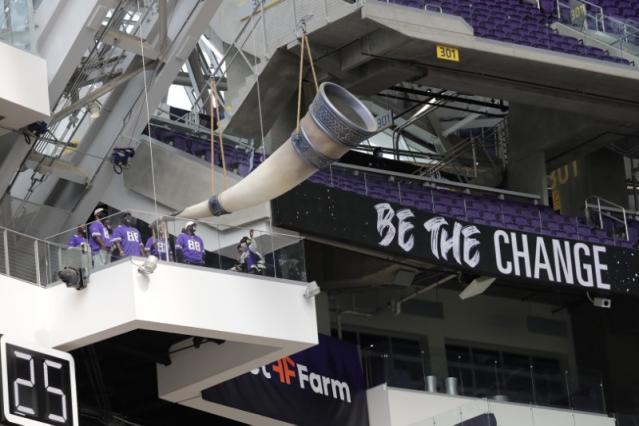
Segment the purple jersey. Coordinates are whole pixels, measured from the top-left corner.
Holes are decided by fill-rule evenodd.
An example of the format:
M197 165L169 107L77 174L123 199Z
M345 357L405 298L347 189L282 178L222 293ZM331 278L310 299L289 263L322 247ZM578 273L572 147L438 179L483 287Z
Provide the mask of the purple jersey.
M97 220L89 225L89 233L91 237L89 240L89 244L93 253L99 252L100 247L96 241L95 241L94 237L101 237L103 242L108 249L111 246L109 232L107 228L103 225L101 221Z
M242 259L245 263L249 271L252 268L256 267L258 263L260 260L260 256L254 251L250 245L248 245L244 249L243 248L244 252L242 256Z
M204 247L203 240L199 236L182 233L177 237L175 249L177 250L181 250L185 261L185 263L196 264L204 264L203 255L204 257Z
M130 256L141 256L141 237L139 232L136 228L123 225L119 225L115 230L111 239L114 242L118 241L122 249L125 257Z
M68 244L68 248L73 248L78 247L85 243L87 241L86 240L84 236L79 234L75 234L69 239Z
M158 259L168 261L169 259L166 241L162 240L157 240L150 236L147 240L145 247L148 252L152 255L158 257Z

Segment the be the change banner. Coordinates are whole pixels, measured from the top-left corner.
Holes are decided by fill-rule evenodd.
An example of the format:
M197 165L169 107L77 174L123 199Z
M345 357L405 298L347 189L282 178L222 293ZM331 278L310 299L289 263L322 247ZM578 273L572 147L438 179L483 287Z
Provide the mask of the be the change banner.
M203 391L201 396L204 400L278 420L302 426L322 426L329 425L368 426L368 416L365 385L357 349L354 345L323 335L319 335L319 345L295 354Z
M307 182L301 185L273 202L274 220L276 225L420 260L480 275L505 278L514 282L522 280L576 289L591 290L598 293L614 292L626 294L639 294L639 254L633 250L574 240L563 239L469 223L456 219L414 209Z

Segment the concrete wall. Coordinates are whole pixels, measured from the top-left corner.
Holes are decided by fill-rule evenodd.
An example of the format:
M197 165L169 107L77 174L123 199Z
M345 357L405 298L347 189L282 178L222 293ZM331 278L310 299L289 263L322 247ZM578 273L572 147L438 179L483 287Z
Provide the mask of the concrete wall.
M18 129L36 121L45 120L49 117L49 97L47 73L47 64L45 60L37 56L4 43L0 41L0 61L3 65L0 69L0 112L0 127L11 129Z
M553 192L553 207L560 207L561 214L570 215L584 215L584 202L589 197L594 195L628 208L628 199L626 187L626 176L624 168L624 160L622 156L606 148L595 151L549 172L549 183Z

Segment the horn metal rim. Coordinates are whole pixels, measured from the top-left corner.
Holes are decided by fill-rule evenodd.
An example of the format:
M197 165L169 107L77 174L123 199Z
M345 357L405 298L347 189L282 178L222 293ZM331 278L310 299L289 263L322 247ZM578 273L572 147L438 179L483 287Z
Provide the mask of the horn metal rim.
M309 111L311 116L317 125L332 139L350 148L357 146L361 142L376 133L378 129L378 125L374 116L363 103L348 91L335 83L323 82L320 87L317 95L312 103ZM330 100L326 91L331 91L333 96L337 96L361 119L365 127L355 123L344 115Z

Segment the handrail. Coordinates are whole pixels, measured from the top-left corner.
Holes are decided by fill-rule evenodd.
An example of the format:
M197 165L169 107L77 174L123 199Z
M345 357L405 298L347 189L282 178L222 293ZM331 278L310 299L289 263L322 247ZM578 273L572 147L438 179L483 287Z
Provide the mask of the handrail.
M392 137L393 149L399 149L399 138L404 130L418 120L428 115L432 112L438 109L438 108L447 101L442 101L430 103L437 98L431 96L428 101L423 104L431 107L417 114L407 120L401 125L396 127L393 131ZM395 158L397 161L399 158L397 154L396 153ZM442 93L446 90L441 90L443 91L439 93Z
M482 192L486 192L496 194L500 196L511 196L535 201L536 203L542 199L539 195L487 187L477 185L454 182L444 181L432 178L409 174L398 172L394 172L362 166L358 166L345 163L337 162L332 165L332 167L338 167L376 174L380 174L392 177L397 177L412 180L430 183L436 185L446 186L460 188L466 190L474 190Z
M45 244L49 244L57 246L61 248L67 248L64 245L50 241L49 240L40 238L30 235L2 226L0 226L0 231L5 232L9 232L20 236L26 238L31 239L35 241L41 242Z
M618 218L611 215L605 215L608 217L624 225L626 240L629 241L630 239L628 227L628 219L627 221L628 212L626 208L618 204L595 195L591 195L585 199L585 208L586 218L589 219L589 211L591 207L596 207L600 224L600 228L604 229L603 218L603 211L622 213L623 219ZM593 199L596 200L596 204L590 204L589 200ZM614 207L602 206L602 202L609 205Z
M599 12L595 15L587 12L587 17L594 19L597 24L601 23L601 31L608 34L613 34L618 37L612 43L605 42L605 44L615 48L615 44L621 44L622 41L626 41L629 36L639 35L639 26L635 25L634 21L629 22L618 19L618 18L606 15L605 10L600 6L592 3L586 0L577 0L580 2L599 10ZM570 5L557 0L557 9L559 22L561 22L561 7L566 8L570 8ZM621 34L610 30L611 25L606 25L606 21L614 24L614 27L621 28ZM622 48L617 48L622 51Z
M474 141L472 137L470 137L459 143L450 150L446 151L445 155L441 158L439 162L431 167L427 167L426 173L430 176L435 174L443 169L449 165L469 146L474 144Z
M592 195L588 197L585 200L594 199L598 200L598 202L603 202L610 205L623 210L627 211L628 209L621 205L596 195Z
M479 145L484 151L492 167L496 167L495 163L485 149L485 144L487 139L497 136L502 127L502 121L491 128L489 130L486 134L482 134L479 138L472 135L462 141L456 145L450 150L444 153L439 160L439 162L431 167L427 166L422 166L423 171L420 168L419 175L423 176L424 174L433 175L452 163L467 147L471 146L473 150L473 167L475 171L475 178L477 175L476 145Z
M601 22L602 30L605 33L605 20L606 16L603 7L585 0L578 0L579 2L592 7L599 10L598 16L596 15L593 16L597 25ZM570 9L570 5L565 4L558 0L557 1L557 12L559 20L561 20L561 5Z
M620 46L614 46L624 37L621 37L611 43L592 36L590 34L586 33L581 30L561 22L556 22L551 24L551 28L557 30L561 28L565 31L575 32L579 34L575 36L587 41L614 56L620 57L630 61L635 66L639 65L627 56L636 56L630 52L626 51Z
M191 132L205 134L210 135L210 129L197 125L191 123L175 121L156 115L151 118L151 126L159 127L161 126L152 122L156 120L167 126L171 125L183 128ZM230 134L224 134L224 144L228 146L228 141L233 143L229 145L234 145L241 146L245 148L254 148L247 143L244 139ZM135 137L131 139L136 140Z

